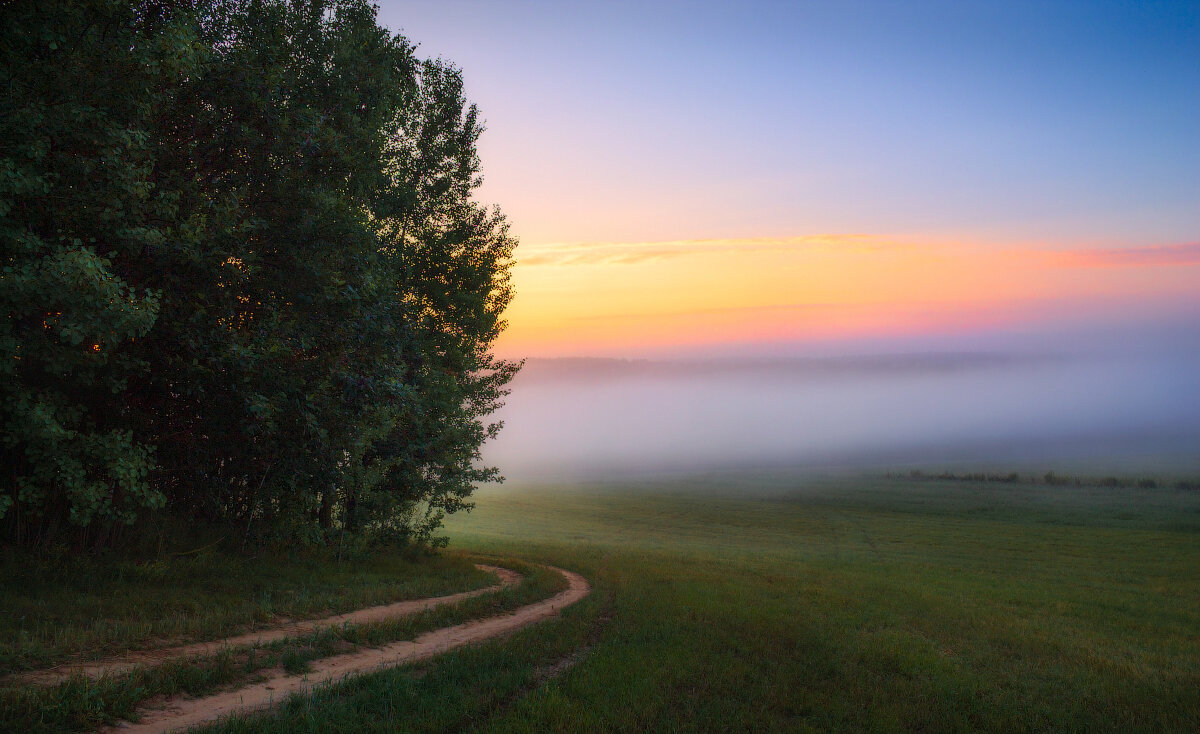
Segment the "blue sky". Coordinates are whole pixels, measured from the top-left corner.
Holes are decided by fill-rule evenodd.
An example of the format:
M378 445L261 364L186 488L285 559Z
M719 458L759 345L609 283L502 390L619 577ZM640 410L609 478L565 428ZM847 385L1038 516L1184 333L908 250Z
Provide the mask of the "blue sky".
M464 69L468 95L479 104L489 125L483 144L486 199L502 204L526 243L665 240L854 233L956 238L1003 247L1015 243L1054 247L1167 245L1200 240L1200 3L918 3L876 2L758 3L382 2L380 21L420 44L419 54L449 58Z

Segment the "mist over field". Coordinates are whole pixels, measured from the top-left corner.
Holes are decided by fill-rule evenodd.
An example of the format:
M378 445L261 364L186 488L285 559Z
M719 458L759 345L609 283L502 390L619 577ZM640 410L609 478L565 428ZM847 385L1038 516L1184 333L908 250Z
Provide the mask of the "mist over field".
M820 469L947 467L1109 472L1194 472L1200 463L1200 343L1193 330L1110 334L1103 340L1079 338L1057 346L1012 343L996 350L861 353L850 356L775 356L640 360L571 358L530 360L512 386L512 393L498 417L506 422L499 438L485 447L485 456L513 480L587 478L704 469L781 466Z

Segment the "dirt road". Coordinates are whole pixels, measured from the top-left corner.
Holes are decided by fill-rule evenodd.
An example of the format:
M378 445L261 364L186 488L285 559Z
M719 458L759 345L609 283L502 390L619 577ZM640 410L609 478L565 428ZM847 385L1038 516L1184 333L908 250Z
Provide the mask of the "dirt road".
M136 651L97 661L68 663L52 668L9 676L4 682L28 685L51 685L80 674L94 678L110 673L119 673L141 665L149 667L173 660L213 655L225 649L254 645L308 634L323 628L338 627L348 623L359 624L373 622L415 614L425 610L497 591L520 581L521 574L504 568L476 563L477 568L499 576L500 583L483 588L443 596L397 602L362 609L348 613L317 619L294 622L222 639L173 647Z
M559 610L584 598L590 591L590 585L582 576L562 569L552 569L565 576L569 585L566 590L548 599L522 607L513 612L428 632L410 641L395 642L378 649L369 649L313 661L310 672L303 675L291 675L281 672L268 680L249 686L199 699L175 699L143 712L140 722L102 730L108 732L127 734L146 734L179 731L229 715L267 708L281 701L290 694L308 691L314 687L352 674L369 672L429 658L456 648L505 634L557 614Z

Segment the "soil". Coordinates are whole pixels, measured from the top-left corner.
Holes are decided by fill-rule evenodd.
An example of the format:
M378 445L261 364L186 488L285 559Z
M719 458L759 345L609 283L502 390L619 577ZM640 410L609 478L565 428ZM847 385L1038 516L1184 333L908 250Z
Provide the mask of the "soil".
M410 641L395 642L380 648L363 650L313 661L308 674L292 675L282 671L269 672L272 677L256 684L198 699L177 698L159 702L157 708L142 710L140 721L109 728L101 731L128 734L147 734L182 730L223 717L271 707L291 694L307 692L316 686L341 679L348 675L369 672L429 658L459 647L505 634L557 614L563 608L585 597L591 591L588 582L580 575L560 569L552 569L565 576L569 585L566 590L548 599L522 607L510 613L473 621L425 633ZM351 614L372 613L379 607ZM438 599L465 598L463 594ZM465 595L484 593L485 589Z
M323 628L338 627L350 623L357 624L373 622L415 614L435 607L494 592L517 583L522 578L521 574L508 569L476 563L477 568L499 576L500 583L484 588L437 597L396 602L323 618L292 622L222 639L176 646L135 651L96 661L79 661L67 663L52 668L12 675L3 682L7 684L30 685L49 685L61 682L78 675L96 678L106 674L122 673L137 666L155 666L171 660L209 656L227 649L266 643L286 638L306 635Z

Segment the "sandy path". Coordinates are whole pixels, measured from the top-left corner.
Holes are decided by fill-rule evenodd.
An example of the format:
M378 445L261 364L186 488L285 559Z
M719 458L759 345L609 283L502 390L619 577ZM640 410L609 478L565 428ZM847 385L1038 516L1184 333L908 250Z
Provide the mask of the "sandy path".
M35 684L45 685L57 683L79 674L94 678L109 673L119 673L140 665L153 666L172 660L213 655L226 649L270 642L291 637L302 636L323 628L338 627L348 623L362 624L410 615L439 606L494 592L518 582L523 577L519 573L504 568L476 563L477 568L494 574L500 578L501 583L483 588L437 597L404 601L371 607L339 615L290 623L217 640L172 647L136 651L98 661L67 663L53 668L10 676L4 683Z
M410 641L395 642L378 649L370 649L314 661L309 674L293 676L281 673L266 681L236 690L197 699L176 699L165 708L144 711L140 722L102 731L126 734L145 734L178 731L225 716L269 707L293 693L310 691L315 686L342 678L350 674L368 672L429 658L456 648L510 632L556 614L561 609L585 597L591 591L588 583L581 575L554 568L570 582L568 589L546 600L522 607L513 612L428 632Z

